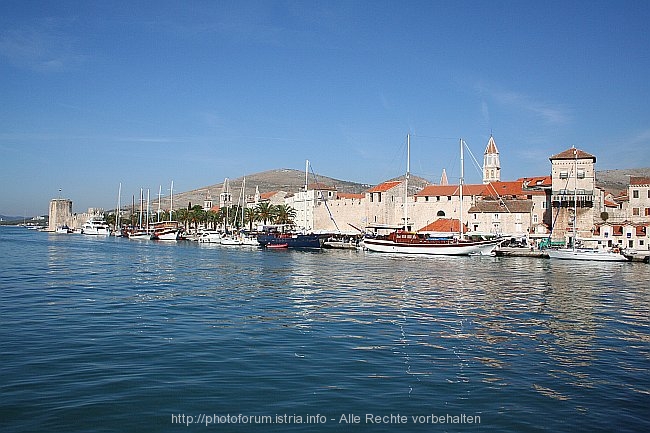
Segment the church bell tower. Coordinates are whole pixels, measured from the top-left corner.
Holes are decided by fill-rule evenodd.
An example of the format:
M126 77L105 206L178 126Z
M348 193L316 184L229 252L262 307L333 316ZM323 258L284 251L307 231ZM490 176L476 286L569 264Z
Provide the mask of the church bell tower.
M500 166L499 153L492 134L490 137L484 153L483 172L483 183L487 184L491 182L496 182L500 181Z

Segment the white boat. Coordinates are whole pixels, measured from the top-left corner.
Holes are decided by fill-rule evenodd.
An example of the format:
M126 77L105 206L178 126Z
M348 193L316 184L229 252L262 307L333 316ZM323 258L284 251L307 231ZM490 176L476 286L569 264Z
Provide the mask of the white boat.
M81 233L87 235L93 235L106 236L110 235L110 228L104 219L96 217L92 218L82 225Z
M610 250L605 250L582 248L567 248L563 249L550 249L546 251L551 259L579 260L588 261L622 261L620 262L628 261L628 258L621 253Z
M242 241L240 237L239 236L231 235L225 235L221 240L221 245L234 246L240 246L242 245Z
M246 235L241 238L242 244L243 246L247 246L258 247L260 246L259 242L256 237Z
M57 227L55 230L56 233L61 234L68 234L73 233L73 230L71 229L66 225L64 225Z
M221 233L217 231L203 231L197 240L201 243L213 243L220 244L221 242Z
M462 217L463 213L462 205L463 201L463 140L460 140L461 175L459 188L460 198L460 221L458 238L435 239L420 233L408 231L406 226L408 219L407 209L408 185L410 166L410 136L407 136L407 167L405 179L404 212L405 227L395 231L386 236L364 238L363 244L365 249L376 252L433 255L489 255L500 239L488 239L472 240L464 238Z
M153 223L153 232L150 236L152 240L169 241L175 241L181 239L179 224L177 221L163 221L161 222Z
M578 158L577 153L577 149L574 148L574 168L573 172L574 180L574 198L573 221L573 233L572 244L570 248L548 249L546 252L551 259L575 260L584 261L629 261L629 259L618 250L580 248L577 245L577 177L577 162Z

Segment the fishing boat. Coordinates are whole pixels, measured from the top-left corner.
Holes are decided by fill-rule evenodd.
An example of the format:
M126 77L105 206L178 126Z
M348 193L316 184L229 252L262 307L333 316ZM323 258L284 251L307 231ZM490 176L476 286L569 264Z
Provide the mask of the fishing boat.
M551 259L575 260L584 261L617 261L622 262L630 260L617 248L609 249L587 248L581 248L578 246L577 229L577 205L578 201L577 196L578 186L577 182L578 176L577 164L578 158L578 150L573 146L574 166L572 175L574 179L574 183L572 237L570 247L554 249L548 249L546 252Z
M407 203L409 174L410 176L410 135L407 135L407 168L405 177L404 200L404 226L385 236L368 237L363 241L365 249L376 252L410 254L439 255L489 255L499 241L499 238L489 239L466 239L463 230L463 181L464 172L463 151L464 143L461 138L460 143L461 176L459 185L460 203L460 220L458 236L449 238L433 238L422 233L408 231L408 208Z

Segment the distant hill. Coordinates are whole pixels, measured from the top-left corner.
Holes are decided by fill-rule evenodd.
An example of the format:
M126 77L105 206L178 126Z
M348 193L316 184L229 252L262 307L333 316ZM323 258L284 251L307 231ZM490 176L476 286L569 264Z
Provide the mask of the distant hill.
M246 180L246 196L254 196L256 187L259 188L260 193L276 191L297 192L305 185L305 172L293 169L276 169L244 176ZM223 189L223 182L174 195L175 208L187 206L189 202L193 205L202 205L207 195L211 195L214 205L218 204L219 196ZM310 184L316 181L323 184L336 187L338 192L351 193L363 193L374 185L362 184L333 178L317 174L314 176L310 173L308 180ZM233 199L236 202L240 194L243 177L233 179L229 179L230 189ZM410 176L411 189L419 189L429 184L428 180L415 176Z
M650 177L650 168L637 168L633 169L622 169L598 171L596 173L596 181L597 185L607 191L607 192L618 193L622 191L627 191L630 176Z

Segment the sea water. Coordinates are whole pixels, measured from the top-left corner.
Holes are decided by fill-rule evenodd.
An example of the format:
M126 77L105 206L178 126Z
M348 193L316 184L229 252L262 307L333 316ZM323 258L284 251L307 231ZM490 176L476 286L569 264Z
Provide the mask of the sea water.
M0 432L10 432L360 431L630 431L650 431L650 293L646 263L590 263L528 258L463 257L408 257L356 251L309 252L231 247L189 242L168 243L41 233L15 227L0 227Z

